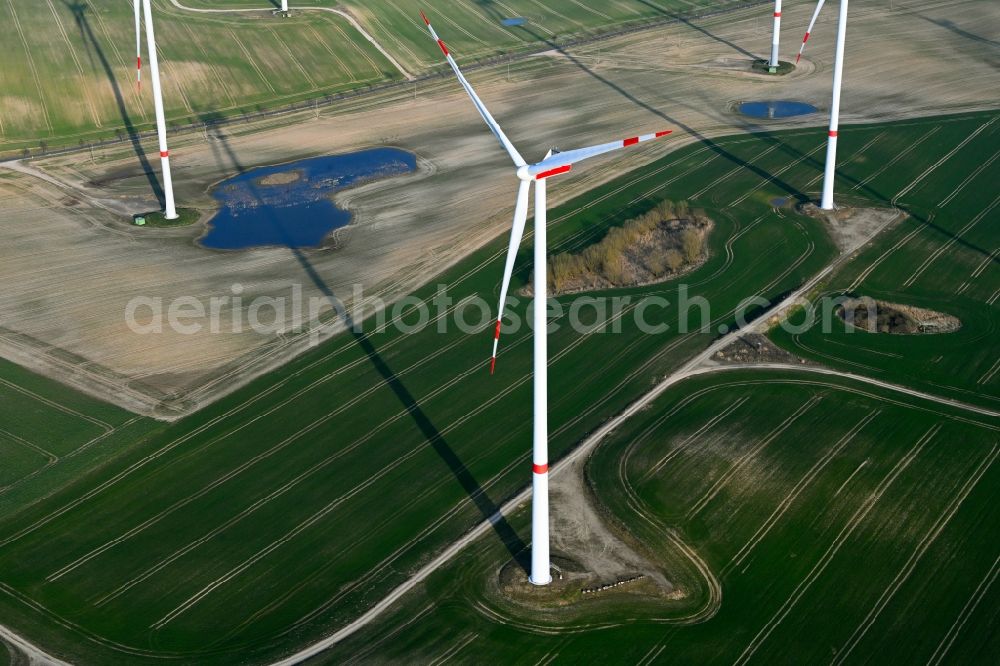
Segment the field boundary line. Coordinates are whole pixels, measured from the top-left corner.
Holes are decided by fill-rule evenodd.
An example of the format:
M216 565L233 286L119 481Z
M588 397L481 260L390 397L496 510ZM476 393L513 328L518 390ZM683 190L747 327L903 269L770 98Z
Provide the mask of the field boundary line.
M24 655L28 658L28 663L32 665L36 664L48 666L71 666L69 663L61 660L44 651L40 648L22 637L7 627L0 625L0 637L12 645ZM18 663L15 659L14 663Z
M110 431L115 428L107 423L101 420L82 413L58 403L4 379L0 378L0 384L40 402L63 413L88 422L101 428L106 431Z
M14 442L39 454L48 459L50 464L59 460L59 457L52 453L32 443L27 440L12 433L0 427L0 435L4 436L10 439Z

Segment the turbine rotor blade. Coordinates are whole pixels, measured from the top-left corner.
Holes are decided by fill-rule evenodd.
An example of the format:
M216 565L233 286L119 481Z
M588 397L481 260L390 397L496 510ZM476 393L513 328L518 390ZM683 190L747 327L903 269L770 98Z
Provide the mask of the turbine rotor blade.
M542 161L528 167L528 174L536 179L543 179L569 171L577 162L652 140L664 137L671 134L673 130L668 130L634 137L622 140L581 149L552 154Z
M527 217L529 192L531 181L527 180L521 180L519 185L511 233L499 299L498 316L494 333L493 351L491 360L490 373L494 373L501 327L506 301L517 253L523 236Z
M435 40L458 79L487 125L510 156L517 167L525 166L526 162L503 131L461 71L445 43L439 37L425 14L422 10L421 15L433 39Z
M819 0L815 9L799 50L796 60L796 64L798 64L803 54L806 44L810 37L819 15L825 3L825 0Z
M137 68L137 88L141 87L141 39L140 26L141 22L140 9L140 0L134 0L135 37L136 38Z

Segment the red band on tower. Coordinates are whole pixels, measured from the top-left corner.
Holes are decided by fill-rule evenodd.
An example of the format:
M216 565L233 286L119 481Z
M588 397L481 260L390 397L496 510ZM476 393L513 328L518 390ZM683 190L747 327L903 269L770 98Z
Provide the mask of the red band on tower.
M775 18L780 18L781 16L781 12L775 12L774 15Z
M543 465L533 464L533 472L536 474L546 474L548 471L548 465L546 464Z
M169 151L162 151L160 152L160 156L161 158L165 158L169 157Z
M832 131L832 130L828 132L829 136L830 137L834 137L834 138L838 137L838 132L836 131Z

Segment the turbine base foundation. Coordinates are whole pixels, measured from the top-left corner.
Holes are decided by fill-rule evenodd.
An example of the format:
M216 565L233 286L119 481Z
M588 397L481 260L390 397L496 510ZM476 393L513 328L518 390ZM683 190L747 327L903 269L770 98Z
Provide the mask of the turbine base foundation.
M537 586L546 586L552 583L552 579L551 574L547 580L541 581L537 581L530 577L528 579L531 584Z

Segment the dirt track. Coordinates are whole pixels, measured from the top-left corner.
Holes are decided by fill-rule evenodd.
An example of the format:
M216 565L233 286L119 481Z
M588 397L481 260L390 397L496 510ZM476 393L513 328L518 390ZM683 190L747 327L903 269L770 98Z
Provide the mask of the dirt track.
M288 250L272 248L238 253L211 253L193 244L204 229L156 230L132 228L107 207L144 211L158 206L134 154L124 147L97 154L95 165L81 154L31 164L88 194L77 197L33 175L0 171L0 277L6 288L0 296L0 354L138 411L172 419L213 400L306 348L302 338L241 333L137 336L124 325L124 308L131 297L228 296L233 283L244 285L246 301L258 294L285 295L300 283L306 297L320 293L306 272L312 267L336 294L350 293L353 283L388 301L407 293L508 227L515 179L503 154L452 79L419 84L415 100L405 90L346 102L340 107L281 120L285 127L233 126L213 134L173 137L171 145L178 202L211 210L207 187L241 168L379 145L395 145L414 151L422 160L416 176L361 187L340 198L358 214L345 249L304 253L308 268ZM791 97L825 107L829 95L833 13L819 24L801 69L780 80L747 74L740 64L769 45L763 20L756 34L754 13L740 12L690 26L671 26L611 40L563 55L552 51L529 60L506 81L506 67L474 72L473 83L528 159L540 157L548 147L585 145L631 132L673 127L675 134L665 145L636 149L628 158L592 165L560 181L550 194L553 206L698 138L760 127L730 111L734 101ZM1000 19L986 2L916 0L890 14L882 2L856 1L848 40L859 47L848 57L843 122L874 121L996 107L1000 78L995 56L969 35L997 33ZM793 54L812 3L796 2L786 8L784 52ZM824 124L820 116L766 125L771 128Z

